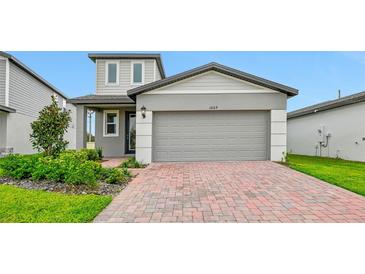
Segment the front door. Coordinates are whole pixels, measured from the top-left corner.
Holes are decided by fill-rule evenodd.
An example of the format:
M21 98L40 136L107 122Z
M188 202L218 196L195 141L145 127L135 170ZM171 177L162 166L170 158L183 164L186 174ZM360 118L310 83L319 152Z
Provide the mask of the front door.
M127 154L133 154L135 153L136 137L136 113L134 112L126 112L126 129L125 152Z

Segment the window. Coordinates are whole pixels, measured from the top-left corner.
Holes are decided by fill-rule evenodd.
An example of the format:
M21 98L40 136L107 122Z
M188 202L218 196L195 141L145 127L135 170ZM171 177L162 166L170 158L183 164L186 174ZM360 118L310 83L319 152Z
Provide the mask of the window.
M106 137L115 137L119 136L119 111L117 110L105 110L104 113L104 132L103 136Z
M67 103L66 99L63 99L62 103L62 107L65 112L67 109Z
M118 85L119 83L119 67L118 62L106 62L106 84L109 85Z
M132 62L132 84L143 84L144 72L144 63L142 62Z

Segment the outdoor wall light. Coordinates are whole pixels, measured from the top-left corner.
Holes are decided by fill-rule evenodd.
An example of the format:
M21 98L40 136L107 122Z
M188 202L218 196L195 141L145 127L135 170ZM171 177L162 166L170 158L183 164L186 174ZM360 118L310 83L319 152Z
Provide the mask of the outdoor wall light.
M141 109L142 118L144 119L146 116L146 107L144 106L142 106Z

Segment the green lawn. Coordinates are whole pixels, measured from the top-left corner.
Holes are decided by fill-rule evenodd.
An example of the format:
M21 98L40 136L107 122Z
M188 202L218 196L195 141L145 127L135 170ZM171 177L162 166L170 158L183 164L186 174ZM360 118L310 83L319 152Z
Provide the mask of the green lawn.
M320 179L327 182L349 190L362 195L365 196L365 163L330 158L298 155L288 155L287 159L287 163L290 168L294 169Z
M0 185L0 223L17 223L21 222L34 223L75 223L79 222L83 223L92 221L100 211L108 205L112 199L110 196L84 195L70 195L34 190L28 190L12 186L4 185Z

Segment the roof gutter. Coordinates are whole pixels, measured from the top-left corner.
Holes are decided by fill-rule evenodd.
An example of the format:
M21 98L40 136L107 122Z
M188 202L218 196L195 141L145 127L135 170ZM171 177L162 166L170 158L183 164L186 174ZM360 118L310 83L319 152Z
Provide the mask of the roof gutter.
M60 95L66 99L68 99L68 97L62 92L47 81L20 61L13 56L7 53L0 51L0 56L2 56L9 59L11 61L16 65L38 80L51 89L56 93Z
M258 85L262 86L285 93L289 96L294 96L298 94L298 90L275 82L243 72L232 68L227 67L217 63L209 63L209 64L186 71L167 78L138 87L127 91L128 96L135 100L136 96L142 93L169 85L182 80L204 73L212 70L218 72L252 83Z
M319 104L294 111L288 113L288 119L295 118L320 112L345 106L361 102L365 102L365 92L362 92L357 94L351 95L335 100L325 103Z

